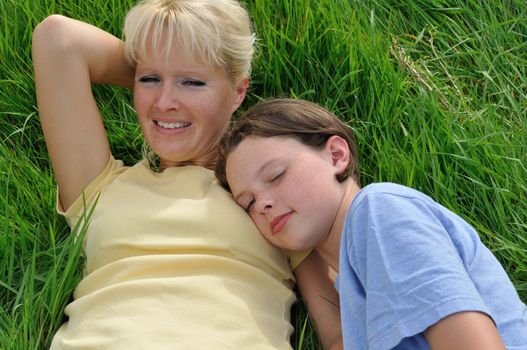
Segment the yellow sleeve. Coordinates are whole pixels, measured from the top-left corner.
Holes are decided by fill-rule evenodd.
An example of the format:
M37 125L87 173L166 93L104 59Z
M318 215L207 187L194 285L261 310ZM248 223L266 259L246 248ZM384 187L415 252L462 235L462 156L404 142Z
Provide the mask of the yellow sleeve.
M310 250L298 251L285 250L285 252L289 261L292 270L294 271L297 266L311 253L312 249L308 249Z
M68 223L73 229L85 209L90 207L93 202L98 196L101 190L107 186L121 171L125 169L121 160L116 160L111 156L108 163L101 173L87 186L81 194L67 210L64 209L60 199L60 190L57 186L56 201L56 209L58 214L65 216Z

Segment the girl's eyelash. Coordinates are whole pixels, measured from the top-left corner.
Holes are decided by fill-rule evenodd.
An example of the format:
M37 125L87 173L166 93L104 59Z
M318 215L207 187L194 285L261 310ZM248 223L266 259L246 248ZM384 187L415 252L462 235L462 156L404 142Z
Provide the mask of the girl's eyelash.
M251 199L245 208L245 211L248 212L251 210L254 205L255 201L254 197L253 199Z
M285 174L285 170L282 171L278 174L272 178L270 182L272 182L278 179Z

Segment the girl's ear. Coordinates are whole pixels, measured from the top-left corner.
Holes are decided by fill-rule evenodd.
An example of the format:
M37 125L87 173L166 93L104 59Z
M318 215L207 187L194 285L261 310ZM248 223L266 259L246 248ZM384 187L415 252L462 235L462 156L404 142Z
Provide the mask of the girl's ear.
M332 135L326 142L325 149L329 154L331 158L332 164L335 169L335 173L336 175L340 174L344 172L348 166L350 161L350 152L347 141L341 137L337 135Z

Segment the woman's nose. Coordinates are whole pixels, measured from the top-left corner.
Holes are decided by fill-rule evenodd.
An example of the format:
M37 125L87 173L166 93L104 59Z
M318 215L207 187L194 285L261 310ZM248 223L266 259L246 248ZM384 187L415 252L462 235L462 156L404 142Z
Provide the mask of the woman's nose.
M176 110L179 109L179 101L177 92L177 88L174 85L166 83L168 84L163 84L159 92L157 100L157 105L159 110L162 111Z

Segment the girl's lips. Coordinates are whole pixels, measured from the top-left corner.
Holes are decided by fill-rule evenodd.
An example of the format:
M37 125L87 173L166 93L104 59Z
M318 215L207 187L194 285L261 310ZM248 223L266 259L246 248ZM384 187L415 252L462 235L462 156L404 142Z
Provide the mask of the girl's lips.
M293 213L293 211L290 211L290 212L280 215L276 217L271 221L270 226L273 235L275 235L281 231L287 223L289 219Z

